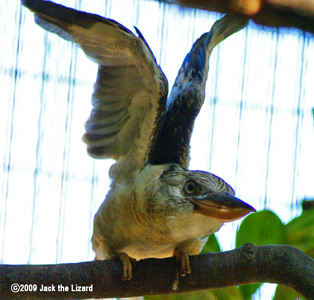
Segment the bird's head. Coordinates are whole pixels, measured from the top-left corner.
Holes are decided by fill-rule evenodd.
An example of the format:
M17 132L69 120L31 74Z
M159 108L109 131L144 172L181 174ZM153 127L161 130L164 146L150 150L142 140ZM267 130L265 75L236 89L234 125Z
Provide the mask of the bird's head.
M149 171L151 178L145 182L149 183L145 186L145 192L147 201L145 205L147 209L151 208L155 211L160 211L164 210L167 215L180 215L196 213L217 219L223 222L233 221L238 219L255 210L253 207L234 196L234 189L222 179L210 173L202 171L191 171L186 169L179 165L172 164L163 167L158 166L154 172L154 167Z

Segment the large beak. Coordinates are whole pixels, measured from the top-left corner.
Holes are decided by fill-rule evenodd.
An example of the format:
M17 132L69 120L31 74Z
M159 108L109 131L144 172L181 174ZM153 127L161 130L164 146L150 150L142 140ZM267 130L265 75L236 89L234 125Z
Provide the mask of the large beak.
M246 215L251 212L257 211L250 205L226 192L221 193L212 193L201 198L195 198L191 201L195 206L195 210L199 213L225 222L234 221Z

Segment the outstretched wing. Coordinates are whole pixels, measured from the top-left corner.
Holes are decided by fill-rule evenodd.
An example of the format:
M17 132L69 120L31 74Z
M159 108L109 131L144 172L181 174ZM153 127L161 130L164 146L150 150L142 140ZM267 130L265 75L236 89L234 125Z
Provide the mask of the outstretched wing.
M138 36L134 35L131 31L115 21L65 7L48 1L36 0L22 0L23 4L35 13L35 22L45 29L55 33L67 40L77 43L83 50L89 58L96 62L99 66L97 77L92 98L92 110L89 118L85 125L86 132L83 137L83 141L87 144L88 153L95 158L111 158L117 160L119 166L124 168L123 172L131 177L129 170L137 170L144 165L150 141L152 130L156 121L164 111L168 92L168 85L166 77L158 66L154 56L140 32L136 29ZM116 165L111 176L115 177L118 169Z
M210 31L202 35L194 44L191 50L186 56L180 69L166 104L166 110L154 134L151 147L148 156L148 161L153 164L177 163L187 167L189 163L189 158L190 140L195 120L202 106L204 99L205 84L207 79L209 67L209 58L212 51L215 46L232 34L238 31L247 25L248 19L242 16L228 15L215 22Z

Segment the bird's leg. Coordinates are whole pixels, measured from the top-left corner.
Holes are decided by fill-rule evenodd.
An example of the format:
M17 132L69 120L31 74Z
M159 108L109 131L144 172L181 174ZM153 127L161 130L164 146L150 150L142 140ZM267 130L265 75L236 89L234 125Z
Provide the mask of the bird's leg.
M111 259L116 259L120 260L123 266L123 271L122 280L124 281L133 279L132 278L132 264L135 264L136 260L127 255L125 252L117 252L110 256Z
M189 254L187 250L180 249L176 249L174 252L174 256L176 257L176 265L177 275L181 275L182 277L186 275L191 273L191 270L189 260Z

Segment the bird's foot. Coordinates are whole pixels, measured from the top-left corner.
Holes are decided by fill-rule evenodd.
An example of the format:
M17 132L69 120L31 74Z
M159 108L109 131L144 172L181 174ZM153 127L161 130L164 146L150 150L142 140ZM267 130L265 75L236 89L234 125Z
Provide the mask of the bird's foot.
M127 255L125 252L118 252L110 256L111 259L117 259L122 263L123 267L123 271L122 280L124 281L133 279L132 278L132 265L135 265L136 260Z
M183 278L186 274L187 275L191 274L191 270L189 260L189 255L187 251L186 250L178 249L176 251L175 249L174 255L176 258L176 267L178 278L180 274Z
M191 273L191 270L189 262L189 254L187 250L180 249L176 249L174 252L174 256L176 257L176 277L173 283L172 288L174 291L178 290L180 276L183 277Z

